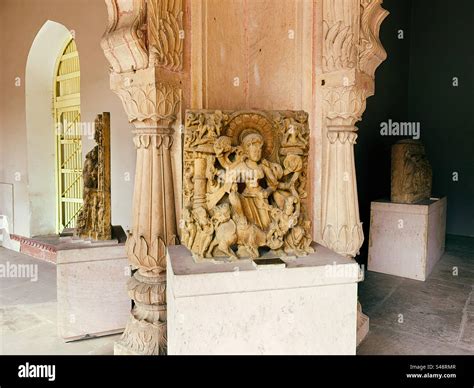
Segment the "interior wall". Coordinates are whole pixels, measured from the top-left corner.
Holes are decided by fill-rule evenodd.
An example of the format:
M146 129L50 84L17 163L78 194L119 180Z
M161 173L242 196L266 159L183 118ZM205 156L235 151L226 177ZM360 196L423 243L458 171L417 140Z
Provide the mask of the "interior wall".
M100 0L1 0L0 5L1 28L0 43L1 66L0 79L2 87L0 108L1 126L0 140L2 159L3 181L13 183L15 188L15 233L30 236L29 222L32 211L29 207L28 185L30 178L28 172L25 101L25 71L28 54L35 37L46 21L51 20L63 24L72 32L76 41L81 61L81 110L83 122L93 124L96 114L105 111L111 112L112 212L112 223L121 225L127 230L130 224L135 166L135 151L132 141L131 128L119 99L109 88L109 66L100 47L100 40L107 24L107 10L104 2ZM83 157L93 146L93 140L86 135L83 139ZM47 176L55 171L43 171ZM19 78L20 84L16 82Z
M421 139L425 145L427 154L433 169L433 196L447 196L447 233L474 237L474 162L473 141L474 119L473 111L474 91L474 53L472 49L472 38L474 34L474 1L458 1L448 5L444 0L418 0L413 2L412 33L410 56L409 101L408 110L410 121L419 122L421 130Z
M305 83L303 81L303 61L304 61L302 20L299 13L303 2L292 0L280 0L277 6L273 0L207 0L206 5L206 13L205 40L207 55L204 80L204 96L205 106L210 109L241 109L250 108L270 110L287 109L302 109ZM270 11L272 16L268 17Z
M248 109L267 110L305 110L310 114L311 146L310 165L316 166L309 171L320 171L321 144L315 139L320 139L320 123L316 123L316 111L313 92L313 82L315 71L315 58L313 50L315 1L309 0L215 0L192 1L192 33L193 37L191 74L192 78L192 89L191 108L198 109L242 110ZM318 195L310 206L309 212L313 213L313 229L319 229L319 213L312 210L320 207L320 199ZM308 189L316 193L320 192L320 177L318 173L307 180L313 184Z
M28 187L30 222L29 230L31 235L47 235L56 233L56 181L55 172L56 159L55 143L54 118L51 112L51 97L53 93L53 83L55 79L56 66L57 60L64 50L65 45L72 37L68 29L56 22L47 21L38 33L28 55L25 78L26 99L27 163L29 176Z

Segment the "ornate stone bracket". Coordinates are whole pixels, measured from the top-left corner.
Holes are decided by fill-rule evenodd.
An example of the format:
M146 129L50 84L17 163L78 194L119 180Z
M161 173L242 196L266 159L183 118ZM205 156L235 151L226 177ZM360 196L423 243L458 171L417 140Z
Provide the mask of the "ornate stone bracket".
M324 152L322 195L322 239L325 245L336 252L353 257L357 255L364 239L362 227L359 216L354 156L354 147L357 137L357 128L355 124L361 119L366 107L366 98L374 94L374 76L376 68L387 56L378 38L380 24L389 13L381 7L382 0L324 0L323 5L323 55L322 66L323 70L321 86L323 90L323 131L327 139Z

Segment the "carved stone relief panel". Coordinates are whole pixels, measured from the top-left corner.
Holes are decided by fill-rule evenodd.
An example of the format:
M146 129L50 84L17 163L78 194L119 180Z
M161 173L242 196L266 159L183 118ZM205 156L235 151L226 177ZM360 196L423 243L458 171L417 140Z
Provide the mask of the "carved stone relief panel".
M232 261L241 258L256 258L268 251L280 255L305 255L312 252L311 224L307 215L307 173L309 142L308 114L302 111L187 111L186 118L184 164L184 204L182 228L182 241L194 254L196 258L229 257Z
M392 150L391 192L391 201L401 203L414 203L431 198L432 182L432 170L429 162L426 156L424 146L419 141L413 140L402 140L393 145Z
M95 132L94 137L97 144L86 156L83 169L83 176L84 188L83 192L84 204L82 209L78 216L77 226L75 234L83 238L90 238L96 240L111 240L111 195L110 186L111 182L110 165L110 114L106 112L98 115L95 121Z

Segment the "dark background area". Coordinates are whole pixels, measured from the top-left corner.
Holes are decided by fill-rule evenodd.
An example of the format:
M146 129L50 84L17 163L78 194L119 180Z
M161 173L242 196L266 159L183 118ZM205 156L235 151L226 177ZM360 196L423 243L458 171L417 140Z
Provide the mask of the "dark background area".
M388 56L376 71L376 89L375 96L368 98L363 120L358 123L359 136L355 151L360 211L360 216L364 226L365 241L358 262L366 264L370 219L370 203L374 200L390 197L391 146L405 137L399 136L381 136L380 124L389 120L400 122L420 122L420 139L425 145L427 155L433 169L433 197L448 196L447 223L447 233L466 236L474 236L474 46L474 0L458 0L455 7L448 7L445 0L385 0L382 6L391 13L381 25L380 38ZM453 77L459 77L459 87L453 87ZM453 172L459 173L459 181L453 181ZM399 39L399 30L403 30L403 39Z

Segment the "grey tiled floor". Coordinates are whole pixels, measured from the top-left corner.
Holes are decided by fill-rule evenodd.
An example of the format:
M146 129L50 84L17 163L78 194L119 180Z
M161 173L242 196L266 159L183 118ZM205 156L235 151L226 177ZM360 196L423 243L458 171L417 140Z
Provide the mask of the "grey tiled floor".
M10 354L30 355L93 354L113 354L113 342L120 336L112 336L67 343L57 336L56 313L56 265L47 262L31 258L25 255L5 249L0 247L0 264L14 263L19 264L37 264L38 281L32 281L28 278L0 278L0 355Z
M359 284L359 297L362 304L364 313L370 317L370 333L358 349L359 355L376 354L474 354L474 238L467 238L448 236L446 252L426 282L421 282L367 271L365 281ZM24 255L0 248L0 264L11 262L38 265L38 282L32 282L28 279L0 279L0 354L112 354L113 342L119 338L116 336L66 343L57 336L56 315L56 267L52 264L34 259ZM453 276L453 267L458 267L458 276Z
M392 354L411 355L415 354L452 355L474 354L474 238L448 236L445 253L434 269L428 279L424 282L371 272L366 272L366 280L359 284L359 297L364 313L370 317L370 331L364 342L360 346L357 353L361 355L387 355ZM454 276L456 267L458 274Z

